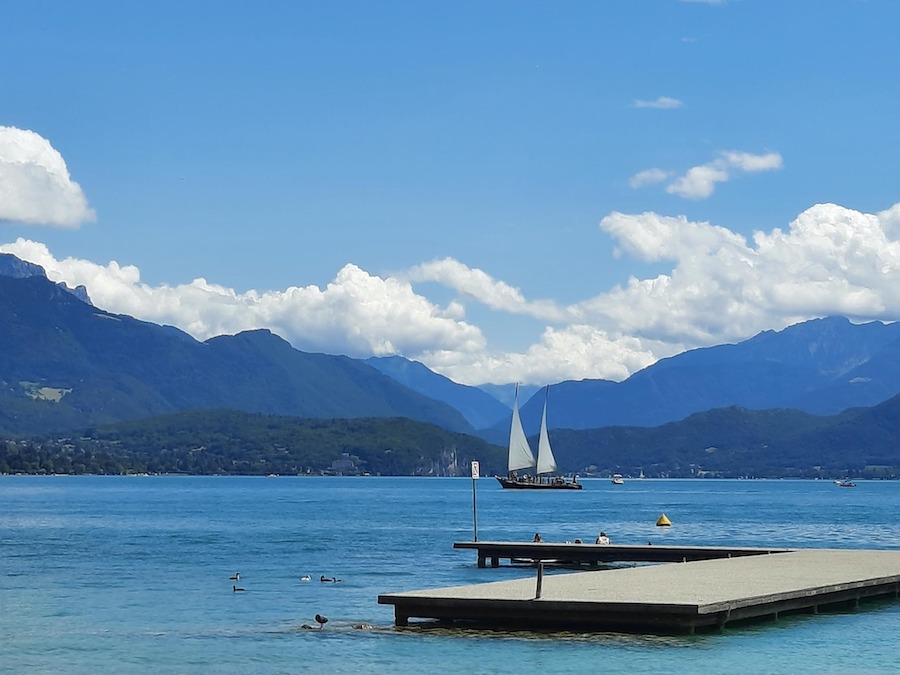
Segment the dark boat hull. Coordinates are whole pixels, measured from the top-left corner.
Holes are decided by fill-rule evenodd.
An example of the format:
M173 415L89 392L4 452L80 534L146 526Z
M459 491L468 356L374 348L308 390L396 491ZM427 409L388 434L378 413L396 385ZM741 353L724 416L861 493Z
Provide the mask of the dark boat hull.
M578 490L582 489L582 484L572 481L552 482L554 481L544 482L538 482L524 481L520 479L513 479L499 476L495 476L502 488L507 489L555 490Z

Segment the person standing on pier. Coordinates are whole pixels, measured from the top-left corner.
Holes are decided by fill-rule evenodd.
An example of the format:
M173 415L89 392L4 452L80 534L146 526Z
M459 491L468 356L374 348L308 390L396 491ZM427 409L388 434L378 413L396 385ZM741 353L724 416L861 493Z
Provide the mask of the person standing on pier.
M610 540L604 531L601 531L598 536L595 543L601 545L610 545Z

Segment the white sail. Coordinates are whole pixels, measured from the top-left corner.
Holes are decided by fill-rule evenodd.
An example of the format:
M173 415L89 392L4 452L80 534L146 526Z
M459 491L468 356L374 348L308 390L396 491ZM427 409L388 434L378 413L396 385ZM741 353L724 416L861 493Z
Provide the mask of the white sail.
M547 428L547 402L545 400L538 446L538 453L536 473L539 475L556 473L559 470L551 449Z
M517 471L534 467L536 463L533 454L522 426L519 414L517 400L517 387L512 414L512 421L510 433L508 463L508 468L509 472Z

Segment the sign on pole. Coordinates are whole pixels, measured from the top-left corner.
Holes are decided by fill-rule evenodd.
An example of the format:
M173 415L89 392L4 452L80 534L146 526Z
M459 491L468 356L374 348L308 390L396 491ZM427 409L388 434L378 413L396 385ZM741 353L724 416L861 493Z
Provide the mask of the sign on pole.
M479 477L479 463L476 459L471 462L472 489L473 503L473 541L477 541L477 513L476 490L476 481Z

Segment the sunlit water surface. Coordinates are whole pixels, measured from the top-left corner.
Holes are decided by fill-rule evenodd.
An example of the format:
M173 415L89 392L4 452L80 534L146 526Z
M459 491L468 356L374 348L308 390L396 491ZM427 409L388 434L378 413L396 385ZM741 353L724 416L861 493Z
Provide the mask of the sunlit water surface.
M518 633L392 627L392 607L376 604L380 593L534 576L529 568L477 569L474 552L453 550L452 543L473 538L473 482L468 479L391 478L37 477L0 476L0 669L12 672L424 673L713 672L892 672L900 670L900 602L870 602L859 610L795 616L699 636L655 637L608 634ZM602 528L615 543L900 549L900 482L864 482L844 490L827 481L629 480L622 486L588 480L580 493L502 491L493 479L481 479L476 492L478 537L483 540L528 540L539 530L547 541L592 540ZM324 630L305 630L317 612L330 618ZM654 526L662 512L673 521L671 529ZM230 577L239 570L241 592L233 593ZM320 575L342 579L339 583L319 583Z

